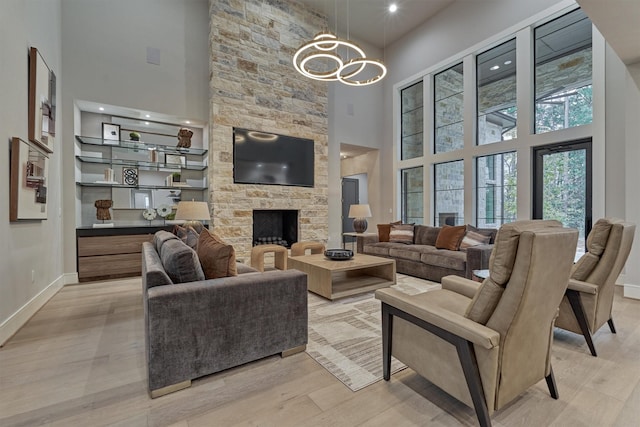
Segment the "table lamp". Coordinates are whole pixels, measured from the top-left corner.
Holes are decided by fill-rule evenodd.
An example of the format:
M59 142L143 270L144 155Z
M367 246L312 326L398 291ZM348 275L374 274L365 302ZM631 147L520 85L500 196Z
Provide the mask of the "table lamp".
M353 225L354 230L358 233L364 233L368 226L366 218L371 217L372 215L370 208L368 204L354 204L350 206L348 217L350 218L354 218Z
M210 221L210 211L207 202L193 201L180 201L178 204L175 217L176 220L186 220L185 225L189 225L193 226L202 225L199 221Z

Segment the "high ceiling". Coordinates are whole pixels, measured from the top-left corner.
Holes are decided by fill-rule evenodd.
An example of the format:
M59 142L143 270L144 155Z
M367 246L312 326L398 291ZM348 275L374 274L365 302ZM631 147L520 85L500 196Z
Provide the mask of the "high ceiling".
M380 48L387 46L400 38L455 1L453 0L301 0L299 1L328 16L328 30L344 38L349 32L349 38L369 43ZM388 6L392 3L397 4L398 10L392 14L388 10Z

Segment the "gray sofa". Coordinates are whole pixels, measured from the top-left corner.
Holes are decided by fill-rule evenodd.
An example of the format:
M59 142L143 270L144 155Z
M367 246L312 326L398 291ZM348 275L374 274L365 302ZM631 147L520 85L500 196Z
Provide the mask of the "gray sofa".
M490 236L490 243L468 248L464 251L455 251L444 249L436 249L435 244L441 228L423 225L415 225L414 230L414 237L413 244L409 244L389 242L380 242L376 235L357 236L357 252L366 254L395 259L397 272L433 281L440 282L443 276L456 275L471 279L473 270L487 269L497 229L478 229L481 233Z
M162 263L188 262L197 256L194 251L170 233L164 232L163 238L154 237L154 242L144 243L142 253L142 273L145 331L146 358L148 370L148 387L152 398L188 387L193 379L275 354L281 353L283 357L304 350L307 342L307 275L297 270L259 272L238 263L239 276L174 284L170 277L176 275L169 272ZM191 268L198 274L199 264Z

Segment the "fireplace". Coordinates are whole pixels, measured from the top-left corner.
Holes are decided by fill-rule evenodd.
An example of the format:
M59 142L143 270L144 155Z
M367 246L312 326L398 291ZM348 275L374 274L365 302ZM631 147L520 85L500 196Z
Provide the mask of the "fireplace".
M253 246L264 244L278 244L290 248L292 244L298 242L298 210L253 210Z

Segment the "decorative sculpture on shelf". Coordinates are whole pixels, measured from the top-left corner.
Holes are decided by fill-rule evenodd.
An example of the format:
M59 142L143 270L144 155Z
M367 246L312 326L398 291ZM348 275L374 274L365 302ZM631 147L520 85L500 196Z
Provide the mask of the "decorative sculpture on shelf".
M97 209L96 216L98 220L111 220L111 217L109 209L112 207L113 201L111 200L96 200L94 205Z
M182 148L187 148L191 147L191 138L194 132L187 128L180 128L178 133L177 136L179 141L178 142L177 147Z

